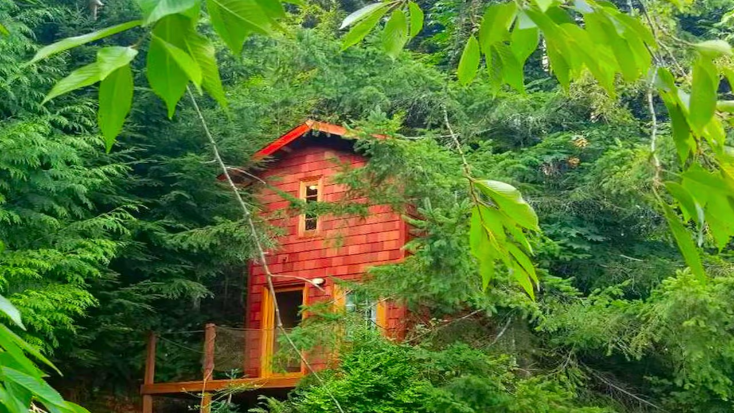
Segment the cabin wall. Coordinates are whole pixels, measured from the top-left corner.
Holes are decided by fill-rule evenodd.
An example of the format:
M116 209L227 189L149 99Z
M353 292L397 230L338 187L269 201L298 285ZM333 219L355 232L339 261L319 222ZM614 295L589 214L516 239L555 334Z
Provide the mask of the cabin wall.
M273 225L285 229L285 234L277 239L280 248L270 252L267 261L276 287L304 284L303 279L324 278L327 282L319 288L307 285L305 303L333 300L334 278L346 280L359 280L370 266L399 262L406 256L401 248L408 239L407 223L387 206L371 206L367 217L347 216L320 216L320 232L314 236L299 235L299 218L296 211L288 210L289 202L275 190L263 187L259 195L263 210ZM269 185L298 199L301 181L322 178L322 202L334 202L342 199L347 190L346 186L334 183L332 178L338 174L345 163L358 168L365 164L365 158L357 154L318 146L309 146L282 155L260 175ZM264 291L267 287L263 266L255 262L250 267L246 327L250 329L261 329L263 317L262 310ZM385 315L388 336L400 338L404 335L405 308L388 302ZM248 346L246 374L253 376L259 375L261 347L255 338ZM316 359L317 367L323 367Z

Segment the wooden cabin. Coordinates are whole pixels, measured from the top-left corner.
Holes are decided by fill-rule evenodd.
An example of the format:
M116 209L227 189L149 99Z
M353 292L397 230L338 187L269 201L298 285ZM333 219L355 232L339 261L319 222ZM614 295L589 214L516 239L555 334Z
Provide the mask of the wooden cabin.
M283 229L283 235L277 237L278 247L268 252L267 260L283 325L287 330L298 326L302 319L301 305L327 301L349 309L355 307L349 292L334 281L340 279L358 282L370 267L400 261L406 256L403 247L409 237L407 223L387 206L370 206L367 216L334 216L299 213L284 194L306 202L335 202L343 199L347 192L345 185L336 183L333 178L346 166L356 168L363 166L369 160L354 151L355 138L342 126L309 120L269 143L254 155L265 168L253 179L239 173L242 180L249 179L255 187L264 216L274 225ZM271 357L278 351L278 331L275 327L275 308L262 263L251 262L248 269L245 317L242 330L208 325L204 334L201 378L196 380L162 383L155 381L156 347L156 334L149 335L145 379L142 389L144 413L153 412L153 395L173 395L185 393L204 393L205 409L211 393L235 385L255 386L260 392L270 389L291 390L308 371L302 361L274 370ZM401 338L405 331L405 309L393 302L380 300L369 304L363 315L387 336ZM233 359L242 372L242 378L220 378L216 376L218 358L225 360L230 365ZM308 354L309 363L314 370L326 367L329 360L323 356ZM223 337L237 335L236 345L225 343Z

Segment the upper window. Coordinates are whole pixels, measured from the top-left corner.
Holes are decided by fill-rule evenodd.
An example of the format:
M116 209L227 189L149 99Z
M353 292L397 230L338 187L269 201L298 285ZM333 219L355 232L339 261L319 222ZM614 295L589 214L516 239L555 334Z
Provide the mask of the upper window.
M318 231L319 227L319 220L317 214L309 210L308 211L310 204L321 201L321 181L317 179L315 180L301 181L300 195L301 199L305 201L307 205L307 211L299 218L299 232L302 234L312 234Z

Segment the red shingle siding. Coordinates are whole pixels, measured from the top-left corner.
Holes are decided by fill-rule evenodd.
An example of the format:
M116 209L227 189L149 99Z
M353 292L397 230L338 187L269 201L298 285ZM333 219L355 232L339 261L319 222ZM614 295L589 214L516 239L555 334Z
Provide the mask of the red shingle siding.
M263 188L258 196L264 213L270 214L272 223L286 230L284 235L278 238L279 248L271 252L267 259L271 272L275 275L284 275L308 279L336 277L344 279L359 279L370 266L398 262L404 258L402 247L406 240L405 222L387 206L370 206L368 216L320 216L321 232L316 236L303 237L298 235L299 218L295 211L287 210L289 203L278 191L282 191L295 198L299 197L300 181L322 178L322 202L335 202L343 197L347 189L344 185L334 183L334 178L346 164L353 168L363 166L366 161L361 155L312 145L284 155L272 163L259 176L275 189ZM266 281L262 266L256 262L250 268L247 326L253 329L260 328L261 314L259 306L262 301L262 289ZM401 320L404 314L403 308L392 304L388 307L387 318L392 336L402 336ZM327 281L324 293L316 288L309 288L308 300L331 300L331 281ZM299 282L297 278L274 277L276 285L292 285Z

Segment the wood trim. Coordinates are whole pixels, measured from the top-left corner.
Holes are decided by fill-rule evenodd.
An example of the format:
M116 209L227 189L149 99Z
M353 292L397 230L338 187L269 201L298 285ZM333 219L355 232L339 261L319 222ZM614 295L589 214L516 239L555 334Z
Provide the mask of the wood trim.
M377 326L381 329L381 334L384 336L389 336L388 323L388 317L387 319L388 311L388 304L386 301L381 299L376 304L377 308L376 321Z
M191 393L196 393L216 391L231 387L240 385L271 389L280 388L286 389L295 387L301 377L292 377L252 378L243 379L223 380L200 381L196 381L165 383L144 384L141 388L141 392L144 396L168 394Z
M323 194L324 190L323 185L323 176L317 176L313 177L305 178L300 181L299 188L299 199L305 202L306 198L306 187L315 184L317 185L317 202L323 202ZM322 231L323 220L322 217L317 217L317 227L313 230L305 230L305 214L300 214L298 218L298 238L308 238L318 236Z
M305 364L301 361L301 368L299 372L289 373L273 373L271 368L273 353L273 341L275 337L275 314L274 303L269 289L265 287L263 291L262 314L262 340L263 338L261 353L261 374L262 378L300 377L305 374ZM307 292L305 284L301 284L297 286L275 288L275 293L294 291L302 291L302 305L307 304ZM301 317L304 318L302 313Z

